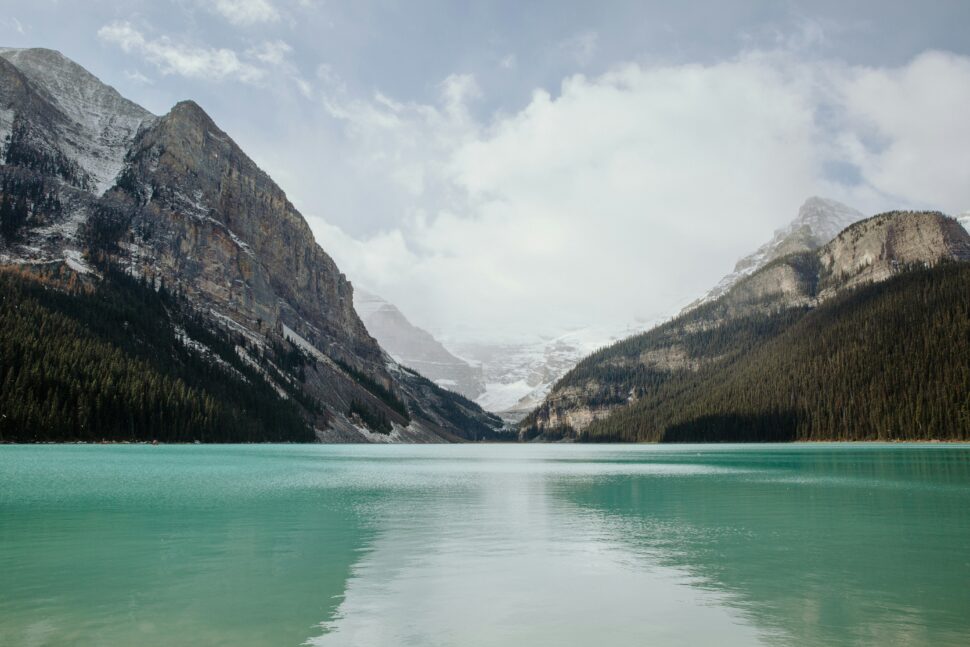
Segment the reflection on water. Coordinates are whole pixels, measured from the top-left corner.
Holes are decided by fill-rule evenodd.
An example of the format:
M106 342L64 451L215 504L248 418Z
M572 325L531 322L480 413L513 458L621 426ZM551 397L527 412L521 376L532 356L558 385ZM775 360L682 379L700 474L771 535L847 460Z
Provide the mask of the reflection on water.
M962 645L970 643L970 446L584 446L0 448L0 644L72 644L381 645L805 645Z

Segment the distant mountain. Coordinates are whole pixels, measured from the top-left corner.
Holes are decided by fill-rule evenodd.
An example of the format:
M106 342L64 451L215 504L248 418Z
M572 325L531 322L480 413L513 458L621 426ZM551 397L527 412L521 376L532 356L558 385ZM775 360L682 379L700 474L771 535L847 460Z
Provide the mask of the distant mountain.
M853 224L822 247L779 257L738 281L723 294L646 333L616 343L589 356L558 382L543 403L522 422L520 431L525 438L646 441L709 441L970 438L970 401L966 400L970 342L970 235L954 218L927 212L890 212Z
M4 389L0 407L21 417L0 416L0 435L22 439L68 439L79 435L83 420L101 420L103 437L113 439L145 438L147 431L133 424L149 401L125 391L135 367L157 374L155 416L184 422L177 435L205 428L206 421L247 401L256 427L247 427L246 440L316 438L327 441L437 441L498 436L503 423L466 399L446 391L394 361L368 333L353 307L353 288L330 257L316 243L308 225L283 192L195 102L183 100L160 118L147 112L56 51L2 49L0 59L0 267L16 277L7 292L25 303L8 313L18 324L4 332L6 378L22 383L23 391ZM67 381L47 380L39 368L68 356L41 356L41 349L10 331L31 329L20 317L26 310L85 340L97 330L105 352L119 353L109 368L94 360ZM150 332L179 339L193 356L175 364L161 357L171 346ZM72 297L83 316L30 287L30 281ZM161 327L145 325L137 332L138 302L167 319ZM281 418L257 413L287 406L297 414L284 434L277 426ZM220 439L207 434L206 440L235 438L235 429L223 427ZM63 408L63 415L50 415L52 402ZM63 371L81 370L64 359ZM69 337L51 343L68 349Z
M739 260L731 273L727 275L704 296L686 307L686 311L717 298L729 291L740 280L754 273L775 259L794 253L814 250L831 240L841 231L853 223L863 219L864 215L852 208L833 200L816 197L810 197L801 207L796 218L783 228L776 231L771 239L751 254Z
M475 399L484 409L495 412L508 422L518 422L541 402L553 384L582 358L613 339L613 335L589 329L578 329L553 337L517 342L454 342L455 350L481 366L484 378L484 392Z
M456 392L473 400L485 392L481 366L474 366L454 355L428 332L412 324L396 306L377 296L357 288L354 293L355 308L368 331L395 360L402 365L412 368L442 387Z

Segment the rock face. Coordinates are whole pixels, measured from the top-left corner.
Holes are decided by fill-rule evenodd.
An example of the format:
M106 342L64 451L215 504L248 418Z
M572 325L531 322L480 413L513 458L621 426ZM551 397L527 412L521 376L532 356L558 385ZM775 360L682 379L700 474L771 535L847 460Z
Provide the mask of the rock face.
M935 213L892 212L873 217L846 229L822 249L819 255L822 283L820 297L824 298L837 291L864 283L884 280L904 266L934 264L942 260L970 260L970 245L966 232L957 220Z
M268 348L293 348L311 357L315 367L302 389L325 407L325 414L312 416L322 440L438 441L487 436L502 424L471 403L454 400L417 374L400 368L369 334L354 309L353 288L328 255L316 243L307 224L282 191L195 102L183 101L158 118L126 99L56 51L0 49L0 135L4 136L2 184L23 213L0 243L0 264L64 264L95 277L93 261L124 267L129 274L175 290L214 325L230 329L248 341L236 349L254 362L264 361ZM372 412L374 419L386 420L393 429L388 435L369 432L359 416L350 416L352 407Z
M475 399L485 391L481 366L472 365L453 354L428 332L412 324L397 307L381 298L358 288L354 293L355 307L368 331L397 362L404 366L410 367L442 387L456 392L470 399Z
M711 301L725 294L738 282L775 260L791 254L814 250L831 240L841 231L853 223L864 218L862 213L834 200L811 196L801 207L796 218L785 227L776 231L772 238L751 254L739 260L731 273L727 275L703 297L685 308L685 312L704 303Z
M329 256L317 245L307 224L282 192L195 103L186 100L145 129L135 139L119 183L110 196L130 204L132 239L127 246L137 273L154 274L181 288L191 300L211 305L243 327L257 331L264 326L287 327L335 359L354 364L389 385L380 348L369 335L353 309L353 289Z
M541 405L521 425L523 436L572 437L593 422L637 401L639 388L650 383L650 375L697 371L721 360L724 354L743 347L746 341L735 323L747 318L812 308L856 287L882 281L911 268L934 266L946 261L970 261L970 234L954 219L935 212L890 212L857 222L814 251L801 251L774 259L752 274L737 281L726 293L647 333L624 340L604 353L592 354L558 382ZM696 345L691 353L683 348L686 336L705 331L713 333L705 343Z

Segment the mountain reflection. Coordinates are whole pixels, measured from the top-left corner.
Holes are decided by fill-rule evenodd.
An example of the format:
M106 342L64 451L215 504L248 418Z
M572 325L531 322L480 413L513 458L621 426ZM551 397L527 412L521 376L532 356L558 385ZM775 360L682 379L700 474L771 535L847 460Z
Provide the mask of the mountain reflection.
M787 446L783 447L594 448L564 447L482 449L478 455L455 447L394 462L383 501L364 515L374 520L374 537L351 572L343 602L313 645L585 645L599 641L614 645L961 644L970 633L967 546L970 530L965 510L970 498L970 452L957 448Z
M614 475L559 487L556 495L582 509L595 512L633 552L664 566L693 574L696 587L722 592L725 600L782 644L840 645L845 644L964 644L970 632L970 589L970 564L966 557L970 534L967 506L970 501L970 453L963 448L911 447L829 447L823 446L668 453L648 459L667 465L692 465L734 469L686 478L666 478L645 474Z

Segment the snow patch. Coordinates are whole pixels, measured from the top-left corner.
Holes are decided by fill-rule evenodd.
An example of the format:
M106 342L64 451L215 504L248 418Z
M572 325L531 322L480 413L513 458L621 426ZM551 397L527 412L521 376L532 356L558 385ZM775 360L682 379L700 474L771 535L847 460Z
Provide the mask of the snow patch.
M497 382L485 383L486 392L476 399L476 403L487 411L497 412L512 408L535 388L523 379L515 381L508 383Z
M284 338L293 343L319 360L326 361L329 359L312 344L286 325L283 323L282 328Z
M214 362L221 367L245 381L249 381L238 370L213 351L207 346L196 340L192 339L184 329L180 326L176 326L175 331L176 337L184 346L210 361Z
M262 375L282 399L289 399L289 395L274 381L268 373L256 360L251 357L246 349L237 345L235 348L237 354L245 363L249 365Z
M64 250L65 262L71 269L80 274L88 274L93 273L93 270L84 260L81 252L77 250Z

